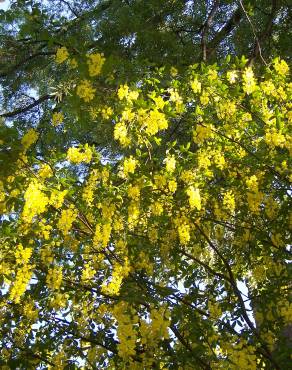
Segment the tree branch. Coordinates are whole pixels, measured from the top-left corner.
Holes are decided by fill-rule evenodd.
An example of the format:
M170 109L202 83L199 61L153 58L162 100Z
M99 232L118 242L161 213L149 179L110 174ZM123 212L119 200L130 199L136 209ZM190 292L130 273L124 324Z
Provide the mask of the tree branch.
M210 54L213 54L217 46L221 43L223 39L231 33L234 28L238 25L242 18L243 14L242 10L239 6L234 12L230 19L229 19L221 29L214 37L207 46L207 52L208 50Z
M26 112L39 105L43 102L45 101L53 98L53 95L46 94L38 99L34 102L24 107L16 109L16 110L9 112L7 112L0 114L0 117L7 118L13 117Z
M206 61L207 59L207 38L208 32L212 23L214 16L219 6L219 0L215 0L210 12L203 26L201 42L202 51L203 57L203 61Z

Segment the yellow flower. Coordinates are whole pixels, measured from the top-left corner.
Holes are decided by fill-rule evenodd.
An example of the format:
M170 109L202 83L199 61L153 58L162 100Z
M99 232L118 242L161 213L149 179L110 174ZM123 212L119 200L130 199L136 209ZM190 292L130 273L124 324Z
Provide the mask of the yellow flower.
M77 164L83 162L88 163L91 161L93 153L91 148L87 145L89 144L85 144L84 149L85 150L81 151L83 149L79 148L75 148L73 147L68 149L67 155L67 159L73 163Z
M289 72L289 67L285 61L278 58L277 57L274 61L274 67L276 71L279 75L284 76L288 74Z
M85 79L80 82L80 83L77 87L76 91L77 95L81 98L86 102L87 102L91 101L94 97L96 90L97 89L93 88L91 82Z
M63 276L62 271L62 267L54 266L54 267L49 269L48 272L46 279L46 284L49 289L54 290L59 290L62 283Z
M49 199L42 191L42 185L34 179L29 185L24 195L25 203L23 211L22 216L25 221L30 223L35 215L38 215L42 213L46 210L46 208L49 203Z
M189 202L191 209L196 208L197 210L201 210L201 199L199 189L195 188L192 186L190 186L187 190L186 192L189 197Z
M41 178L45 179L53 176L53 172L51 168L48 164L42 164L40 168L38 174Z
M244 70L243 75L243 90L248 94L250 94L256 90L256 80L255 80L253 71L251 67L248 67Z
M128 135L128 131L126 126L124 122L120 122L116 124L114 128L114 139L119 141L121 145L125 147L126 146L130 144L130 139Z
M64 62L64 61L68 59L69 55L68 51L66 47L61 47L57 49L56 55L55 57L56 63L60 64Z
M235 199L234 195L232 191L228 191L224 194L223 199L223 205L227 211L228 210L231 213L233 213L235 209Z
M64 118L64 117L63 113L59 112L55 112L54 114L53 112L52 120L52 124L53 126L57 126L61 124L63 122Z
M26 133L22 138L21 142L23 146L25 152L32 144L34 144L37 140L39 135L38 131L37 133L34 129L29 129Z
M170 192L173 193L176 191L177 187L177 182L174 180L170 180L168 183L168 187Z
M164 161L166 165L166 171L170 173L174 172L176 165L176 161L174 155L168 155L165 159Z
M70 208L63 210L62 210L60 218L59 218L57 226L58 226L58 229L62 231L64 235L67 235L69 232L72 226L73 222L77 219L78 213L76 209L72 206Z
M118 97L120 100L124 100L122 99L127 98L129 91L129 87L125 84L123 85L121 85L118 90Z
M236 71L228 71L226 75L227 79L231 85L232 84L235 83L237 78L238 78L238 75Z
M99 53L95 53L93 54L87 55L88 60L87 61L89 71L89 75L92 77L99 75L101 72L102 67L105 61L104 55Z
M200 82L196 79L195 79L191 81L190 85L194 93L198 93L201 92L201 82Z
M129 158L125 158L123 168L124 175L127 177L129 173L134 173L137 165L138 163L138 161L131 156Z
M149 111L149 114L144 122L146 128L145 130L148 135L155 135L159 130L163 130L167 128L168 126L168 122L165 117L165 113L160 112L156 109Z

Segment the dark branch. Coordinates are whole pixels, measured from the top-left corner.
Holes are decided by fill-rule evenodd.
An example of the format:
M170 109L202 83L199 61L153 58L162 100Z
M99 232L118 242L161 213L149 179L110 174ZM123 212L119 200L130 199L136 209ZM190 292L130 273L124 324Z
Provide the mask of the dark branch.
M43 102L45 101L53 98L53 95L46 94L38 99L34 102L24 107L20 108L17 109L13 111L0 114L0 117L7 118L13 117L26 112L39 105Z
M203 58L203 62L207 60L207 40L208 32L212 23L214 16L219 6L219 0L215 0L210 12L204 25L203 26L201 42Z

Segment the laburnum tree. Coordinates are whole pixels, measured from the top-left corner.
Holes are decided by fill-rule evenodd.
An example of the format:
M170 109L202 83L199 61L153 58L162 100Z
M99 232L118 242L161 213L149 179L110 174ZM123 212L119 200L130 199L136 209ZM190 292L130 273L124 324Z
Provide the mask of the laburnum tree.
M20 1L11 1L11 9L1 13L0 70L1 87L0 160L1 283L0 298L0 369L241 369L289 369L291 348L291 213L291 85L287 60L288 6L284 1L81 1Z

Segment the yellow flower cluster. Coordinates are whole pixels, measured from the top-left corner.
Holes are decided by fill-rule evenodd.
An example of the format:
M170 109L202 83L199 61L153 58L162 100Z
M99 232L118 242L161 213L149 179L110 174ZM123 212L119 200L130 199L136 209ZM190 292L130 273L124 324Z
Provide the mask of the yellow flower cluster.
M190 84L191 88L192 89L194 93L200 93L201 91L201 82L197 81L199 80L195 78L195 79L192 80Z
M89 102L94 99L95 94L96 90L92 85L90 81L85 79L83 79L79 84L77 87L76 92L78 96L86 102Z
M174 222L175 226L176 226L179 238L180 244L185 245L190 241L190 235L191 227L190 227L188 219L186 217L182 216L175 219Z
M63 234L66 235L68 234L72 226L73 222L77 219L78 213L74 206L71 206L70 208L62 210L61 215L58 221L58 223L57 225L59 230L62 231Z
M176 160L174 155L168 155L165 159L164 161L166 166L166 171L169 173L173 173L175 169L176 165Z
M53 176L53 172L49 164L42 164L38 172L39 177L43 179L49 178Z
M253 71L251 67L248 67L244 70L243 75L243 90L248 94L249 94L253 93L256 89L257 87L256 82Z
M131 156L129 158L125 158L124 160L123 167L123 173L127 178L128 174L132 174L134 173L136 168L138 164L138 161Z
M191 186L186 190L186 192L189 198L189 202L191 209L192 209L196 208L199 212L201 209L201 199L200 192L198 188L193 188L195 187Z
M28 150L29 147L37 141L39 135L38 131L37 133L34 129L29 129L26 133L22 138L21 142L23 146L24 150L24 152Z
M56 126L60 125L63 121L64 120L64 116L62 112L54 112L52 116L52 125L56 127Z
M140 213L139 204L138 202L131 202L128 207L128 225L129 229L131 229L137 224L139 217Z
M160 216L163 212L163 206L160 201L155 201L151 206L150 208L153 215L156 216Z
M29 185L24 195L25 203L24 208L22 214L23 219L27 222L30 223L34 217L34 216L39 215L45 211L49 202L49 198L43 193L42 188L42 184L41 184L35 180L33 180Z
M67 154L67 160L68 160L73 163L76 164L83 162L88 163L92 160L92 154L93 156L92 148L89 147L88 144L85 144L83 150L80 148L72 147L68 149Z
M15 303L19 303L20 301L21 296L25 293L27 286L32 276L32 268L34 267L28 264L23 264L17 271L15 280L11 288L9 295L10 300L11 300Z
M128 131L126 126L124 122L122 120L121 122L117 123L114 128L114 139L119 141L121 145L122 146L124 147L129 145L130 143L130 139L128 136Z
M63 275L62 271L62 267L58 266L54 266L54 267L49 269L46 278L46 284L49 289L54 290L59 290L62 283Z
M100 175L97 169L94 169L91 173L86 185L84 188L82 195L83 200L84 200L89 207L91 207L93 202L94 193L95 187L96 189L96 184L100 176Z
M104 55L99 53L95 53L93 54L87 55L87 62L89 71L89 75L92 77L94 77L100 74L101 72L102 67L105 61Z
M152 309L150 314L151 324L151 333L154 340L156 338L160 340L163 339L168 339L169 337L168 327L170 323L169 317L170 317L168 310L163 306L160 307L156 309Z
M212 125L206 124L202 125L202 124L198 125L197 125L195 130L193 132L193 138L195 143L200 144L204 142L205 140L213 137L212 130Z
M66 47L61 47L57 49L56 55L55 57L56 63L60 64L64 62L64 61L68 59L69 55L68 51Z
M101 288L103 293L111 295L118 295L120 290L121 285L124 278L127 277L130 271L129 263L127 258L125 258L124 264L116 263L113 268L112 277L111 281L107 284L103 283Z
M92 265L92 263L88 262L86 263L85 263L82 270L81 281L84 282L90 282L90 281L94 276L96 272Z
M64 201L64 199L66 195L68 192L68 190L58 191L60 190L52 190L50 198L50 204L56 208L58 208L57 209L61 207Z
M229 356L230 361L231 359L232 364L230 367L231 370L244 370L248 369L251 370L255 370L257 369L257 365L256 356L252 347L247 345L246 343L239 343L235 345L234 345L231 353Z
M227 79L231 85L232 84L235 83L237 78L238 78L238 74L237 72L233 70L234 71L228 71L226 75Z
M145 117L144 123L145 127L145 132L149 135L151 136L156 134L159 130L164 130L168 128L168 122L165 116L165 114L155 109L156 110L150 110L149 114Z
M127 361L136 354L135 350L137 338L137 333L136 329L134 325L138 322L138 317L132 312L127 311L131 311L127 303L122 301L113 308L113 313L118 323L117 335L119 339L119 344L117 345L118 349L118 354L123 360Z
M252 191L254 192L248 192L247 195L247 199L249 207L252 213L259 214L260 206L262 202L264 197L263 193L257 190Z
M131 198L133 200L138 200L140 196L140 187L136 185L131 186L131 184L128 188L128 194L129 198Z
M265 140L268 145L273 148L278 147L276 146L283 148L286 142L286 140L285 136L274 128L270 129L267 129L266 131Z
M27 264L32 254L32 248L26 247L28 248L23 248L22 244L19 244L17 247L17 251L16 249L15 253L16 264Z
M100 247L101 245L104 249L107 246L110 240L112 228L110 223L106 223L102 225L98 224L96 225L95 232L93 240L93 245L96 247Z
M277 57L274 61L274 67L276 71L279 75L284 76L288 74L289 72L289 67L285 61L278 58Z
M125 99L130 103L132 103L135 99L136 101L139 95L138 91L131 91L128 86L129 85L123 84L125 85L121 85L118 90L118 98L121 100Z
M230 213L233 214L235 210L235 198L234 193L230 190L226 192L225 192L223 196L223 205L226 210Z

